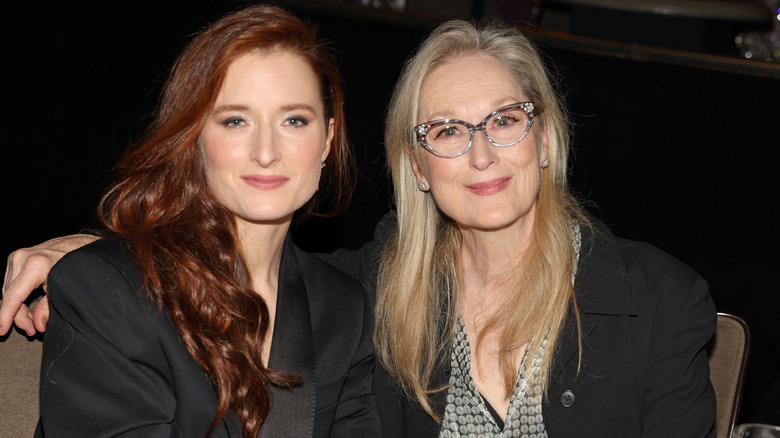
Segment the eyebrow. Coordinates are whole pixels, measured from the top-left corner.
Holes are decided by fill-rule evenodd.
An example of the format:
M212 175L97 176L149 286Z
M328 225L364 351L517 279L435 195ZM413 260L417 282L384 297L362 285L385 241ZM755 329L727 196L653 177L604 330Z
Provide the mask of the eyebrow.
M457 118L455 113L456 112L450 109L446 109L441 111L436 112L430 116L430 120L453 119ZM504 97L506 98L495 99L491 104L494 110L511 104L515 102L514 97ZM523 101L521 100L516 102Z
M286 111L303 110L307 110L316 113L316 112L315 108L310 105L306 103L298 103L294 104L282 106L282 110Z
M230 104L225 105L221 105L213 108L212 113L218 113L232 111L237 111L244 112L249 109L246 105Z
M227 104L215 107L212 111L214 113L218 113L234 111L245 112L249 111L249 106L241 104ZM316 113L315 108L310 105L306 103L295 103L293 104L285 105L281 107L281 110L285 112L289 111L302 110L312 111L310 112Z

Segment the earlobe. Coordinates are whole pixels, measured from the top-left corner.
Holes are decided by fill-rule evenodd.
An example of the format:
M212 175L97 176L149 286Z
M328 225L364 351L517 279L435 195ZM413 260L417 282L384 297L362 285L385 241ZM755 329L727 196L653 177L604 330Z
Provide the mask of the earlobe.
M406 153L410 160L412 169L418 181L418 189L424 192L430 191L430 185L427 180L420 168L417 158L411 151L408 144L403 147Z
M546 167L549 165L548 144L547 126L546 123L542 123L539 137L541 142L541 146L539 149L539 158L541 163L547 163L547 165L543 164L542 167Z

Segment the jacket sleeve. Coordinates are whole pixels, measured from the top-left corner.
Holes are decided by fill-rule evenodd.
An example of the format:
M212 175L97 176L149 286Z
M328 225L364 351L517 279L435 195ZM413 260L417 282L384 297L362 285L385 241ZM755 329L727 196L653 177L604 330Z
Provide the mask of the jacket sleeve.
M183 434L174 418L176 406L164 364L154 358L165 357L156 353L155 331L159 326L152 309L145 309L136 296L137 292L117 266L102 256L86 249L74 252L63 258L53 269L47 281L52 311L45 336L40 385L41 420L36 434L52 438L63 436L179 437Z
M335 438L340 437L380 437L379 422L372 386L372 376L375 364L372 336L373 322L373 310L368 300L364 300L364 309L361 339L358 344L348 372L336 411L333 425L330 436Z
M716 323L716 312L704 280L699 277L689 289L677 299L668 299L660 304L652 325L644 394L643 425L642 437L714 437L715 395L709 377L709 366L705 346L713 335Z

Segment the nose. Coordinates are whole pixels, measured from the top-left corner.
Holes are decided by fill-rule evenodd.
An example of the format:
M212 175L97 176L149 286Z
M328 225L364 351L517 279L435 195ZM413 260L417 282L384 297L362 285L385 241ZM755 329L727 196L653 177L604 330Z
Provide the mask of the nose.
M484 131L480 130L474 133L470 149L467 155L471 166L478 170L484 170L497 161L497 148L490 143L485 135Z
M262 167L269 167L280 159L280 149L278 144L278 140L271 129L258 129L252 139L251 151L250 152L252 160Z

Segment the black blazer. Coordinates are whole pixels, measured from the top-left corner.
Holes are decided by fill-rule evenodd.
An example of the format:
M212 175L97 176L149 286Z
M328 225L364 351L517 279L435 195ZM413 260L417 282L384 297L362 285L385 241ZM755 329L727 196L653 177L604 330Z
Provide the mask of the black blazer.
M41 376L41 418L35 436L203 437L218 407L215 389L185 348L167 312L159 312L142 288L143 282L131 252L122 238L106 238L66 255L50 272L48 285L51 313L44 342ZM371 379L374 364L371 330L372 311L359 284L338 271L294 247L288 235L282 255L275 325L269 367L303 377L303 384L291 390L271 389L271 412L259 435L270 437L313 437L379 436ZM232 413L212 432L211 437L240 437L240 423Z
M616 238L606 226L595 220L596 234L583 227L583 240L575 286L583 333L582 365L579 374L574 311L568 315L562 341L554 357L554 366L548 399L543 405L544 423L550 438L583 437L651 437L655 438L714 437L715 397L709 378L709 366L704 346L715 332L716 312L705 281L692 270L670 256L649 245ZM374 388L384 438L438 437L439 426L414 403L401 395L384 370L378 367L374 375ZM341 251L329 256L327 260L369 285L373 284L381 245L375 242L361 253ZM435 374L434 384L446 385L449 378L449 358ZM385 219L377 230L378 243L394 228L392 222ZM434 407L442 417L446 399L446 390L434 396Z

